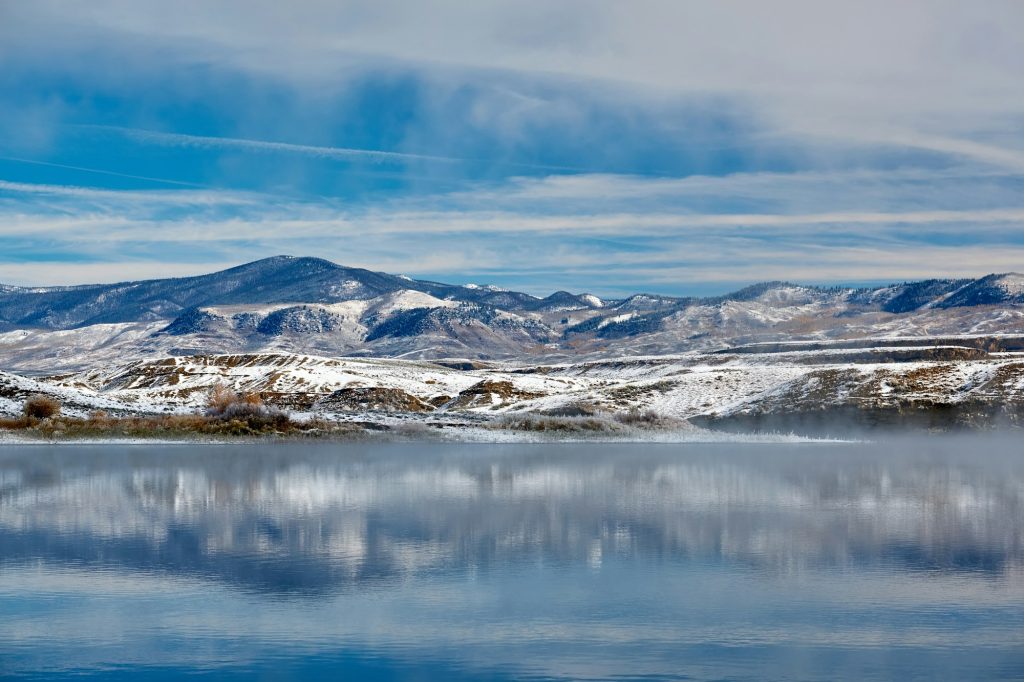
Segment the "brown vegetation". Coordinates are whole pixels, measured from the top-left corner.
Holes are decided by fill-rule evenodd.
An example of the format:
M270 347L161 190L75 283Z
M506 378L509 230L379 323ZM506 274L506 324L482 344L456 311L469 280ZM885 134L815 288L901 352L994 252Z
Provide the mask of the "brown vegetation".
M222 419L199 415L128 416L120 417L94 413L87 418L59 417L35 423L24 420L0 420L0 428L19 429L30 435L51 439L62 438L183 438L196 437L275 436L342 437L366 433L361 426L316 419L303 422L230 418Z
M47 395L36 394L27 398L23 407L23 413L27 419L34 420L39 420L46 419L59 415L61 408L61 403L57 400Z
M101 410L91 412L87 418L59 416L60 404L44 396L33 396L26 401L24 417L0 419L0 428L23 431L30 435L46 438L92 438L103 437L170 438L244 436L350 436L366 433L360 425L315 419L301 422L291 419L287 413L265 405L257 394L239 395L221 385L210 391L205 414L145 416L113 416Z
M631 410L627 412L609 413L601 412L586 404L575 403L542 414L534 413L510 413L492 423L489 427L503 430L560 433L627 433L631 431L646 431L679 429L688 425L685 420L659 414L653 410Z
M633 428L650 429L667 429L680 428L686 425L685 420L665 415L650 409L642 410L634 408L626 412L617 413L612 417L617 421Z
M14 430L15 429L23 429L32 425L28 418L23 416L14 418L8 417L0 417L0 429Z

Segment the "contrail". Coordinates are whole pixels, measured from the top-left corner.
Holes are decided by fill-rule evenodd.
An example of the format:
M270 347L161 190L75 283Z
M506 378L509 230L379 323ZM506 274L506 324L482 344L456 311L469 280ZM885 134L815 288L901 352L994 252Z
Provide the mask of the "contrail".
M425 161L452 164L475 163L488 163L502 166L548 170L580 172L601 172L595 169L566 166L535 164L477 158L457 157L377 150L299 144L241 138L222 137L160 132L117 126L79 124L72 126L76 128L117 133L139 142L170 146L235 149L254 151L292 153L337 160L364 159L380 163L406 161Z
M144 176L99 169L35 160L13 157L0 157L0 160L21 163L66 169L91 173L167 184L179 186L195 187L205 189L214 189L209 186L196 183Z

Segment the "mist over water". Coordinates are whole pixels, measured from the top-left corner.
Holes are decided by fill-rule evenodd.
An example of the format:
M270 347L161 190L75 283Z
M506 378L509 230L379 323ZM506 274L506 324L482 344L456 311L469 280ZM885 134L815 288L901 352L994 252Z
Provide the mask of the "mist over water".
M190 672L242 677L388 679L1024 679L1024 456L1017 437L967 436L824 444L540 444L534 445L346 444L6 447L0 455L0 673L52 678L86 673L106 678L168 678Z

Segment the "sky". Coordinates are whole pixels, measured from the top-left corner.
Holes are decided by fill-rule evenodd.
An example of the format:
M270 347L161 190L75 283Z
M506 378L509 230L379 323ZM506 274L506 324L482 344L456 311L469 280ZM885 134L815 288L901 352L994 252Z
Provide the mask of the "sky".
M378 0L216 1L92 0L86 3L0 0L0 282L14 285L57 285L198 274L277 254L324 257L342 264L455 283L487 283L543 295L559 288L615 296L641 291L680 295L720 293L762 280L855 285L1024 270L1024 2L905 0L890 2L607 0Z

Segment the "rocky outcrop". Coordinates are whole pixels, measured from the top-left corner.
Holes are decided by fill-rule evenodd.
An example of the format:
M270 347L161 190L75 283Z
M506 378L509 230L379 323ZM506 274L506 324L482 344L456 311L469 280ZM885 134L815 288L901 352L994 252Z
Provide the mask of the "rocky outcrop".
M314 407L325 411L358 412L417 413L433 411L435 406L401 389L380 387L347 387L335 391L315 403Z
M517 389L511 381L491 380L485 379L463 391L451 402L446 406L450 409L465 409L504 405L509 403L536 398L542 394Z

